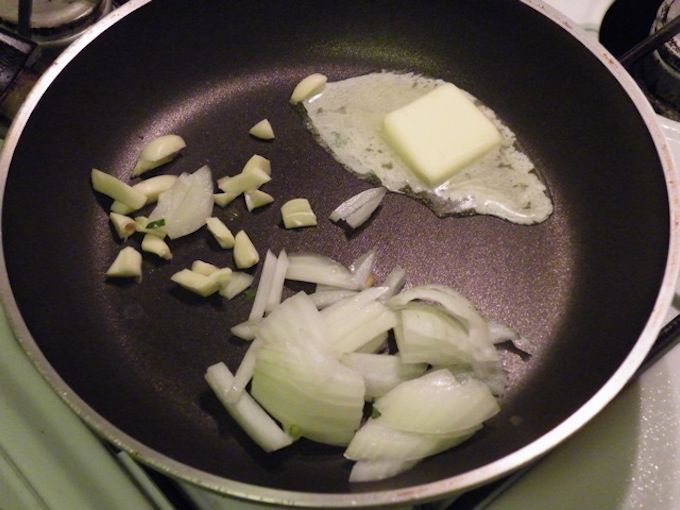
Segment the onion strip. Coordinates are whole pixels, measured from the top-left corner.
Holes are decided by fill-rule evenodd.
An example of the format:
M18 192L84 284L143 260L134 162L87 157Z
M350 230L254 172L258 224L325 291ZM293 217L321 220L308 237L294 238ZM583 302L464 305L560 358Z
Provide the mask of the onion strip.
M284 432L276 423L249 394L244 393L237 403L228 402L225 398L226 391L231 387L233 380L233 375L223 362L208 367L205 378L209 385L225 408L232 417L240 426L263 450L270 452L283 448L293 443L294 438Z
M387 190L383 187L368 189L355 195L341 204L331 213L330 217L331 221L336 222L343 220L353 229L357 228L367 221L373 213L380 205Z

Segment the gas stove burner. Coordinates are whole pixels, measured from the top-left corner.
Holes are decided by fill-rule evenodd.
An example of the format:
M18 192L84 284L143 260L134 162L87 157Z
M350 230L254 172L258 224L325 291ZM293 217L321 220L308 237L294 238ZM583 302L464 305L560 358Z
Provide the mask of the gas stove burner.
M600 32L600 41L615 55L620 57L624 52L649 35L655 33L680 14L680 0L651 1L647 0L616 0L603 20ZM680 122L680 36L679 34L632 67L631 73L658 114Z
M676 36L642 61L639 70L639 76L646 88L652 93L653 103L657 112L675 120L680 120L680 36ZM665 0L658 9L657 14L651 29L651 33L656 32L667 23L680 15L680 0Z
M32 0L31 16L30 20L31 38L42 46L64 46L69 43L79 35L87 28L111 10L112 4L111 0ZM19 23L19 0L0 0L0 23L12 30L16 30Z

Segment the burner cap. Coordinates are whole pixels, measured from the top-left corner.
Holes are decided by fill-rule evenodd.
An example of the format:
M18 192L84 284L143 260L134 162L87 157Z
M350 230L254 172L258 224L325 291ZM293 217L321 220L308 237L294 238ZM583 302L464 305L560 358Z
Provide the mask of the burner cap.
M32 0L31 23L32 33L31 38L40 44L67 44L84 30L99 19L111 9L111 0ZM12 29L16 28L18 22L19 0L0 0L0 22Z
M680 120L680 35L677 35L662 46L642 61L639 70L635 73L641 82L641 86L648 92L648 97L658 113L666 116L675 120ZM680 15L680 0L665 0L658 9L657 15L651 28L651 34L655 33L671 20Z

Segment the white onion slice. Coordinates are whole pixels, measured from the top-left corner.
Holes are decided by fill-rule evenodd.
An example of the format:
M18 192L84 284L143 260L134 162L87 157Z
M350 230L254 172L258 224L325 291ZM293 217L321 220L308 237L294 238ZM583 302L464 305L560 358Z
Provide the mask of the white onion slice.
M213 186L210 168L205 165L192 174L182 174L170 189L160 194L157 206L148 217L150 221L164 220L165 224L160 229L168 234L171 239L175 239L191 233L197 230L205 224L207 219L211 216L214 202L213 195Z
M466 329L471 347L475 353L478 362L494 362L498 360L498 355L491 341L489 327L486 321L466 298L456 291L448 287L439 285L428 285L411 288L390 299L387 304L395 310L405 306L412 301L430 301L440 305ZM437 364L437 360L433 360L432 364Z
M428 367L426 363L414 364L404 364L398 355L377 354L353 352L342 355L341 362L345 365L361 373L364 378L366 389L365 398L368 400L382 396L402 382L418 377L424 374Z
M354 296L347 298L332 305L321 311L326 327L328 338L335 351L339 353L351 352L360 348L377 336L393 328L397 323L396 314L376 300L385 289L378 287L367 289Z
M286 279L318 284L329 285L338 288L353 290L357 290L361 287L356 282L351 271L337 261L321 255L302 253L288 254L288 266L286 274Z
M257 292L249 316L248 321L257 320L264 317L265 309L269 296L270 290L272 286L272 282L276 268L277 258L269 249L266 254L257 289Z
M353 278L356 284L360 288L367 288L371 286L371 277L376 258L376 254L375 250L371 249L359 257L350 265L349 269L354 274Z
M345 452L344 456L351 460L360 460L383 461L389 460L416 461L451 448L467 439L475 432L479 430L480 426L448 435L426 434L395 429L384 423L380 417L376 419L369 419L355 435Z
M294 439L283 431L276 423L257 403L247 392L235 403L231 403L225 400L225 395L233 380L233 376L224 363L219 363L209 367L205 375L206 380L228 412L247 434L264 450L269 452L281 449L293 443Z
M246 387L252 378L254 371L256 359L256 354L261 345L261 341L255 339L251 344L244 355L241 362L234 375L231 385L225 394L224 397L227 402L236 403L241 397Z
M260 322L259 318L258 320L248 320L231 327L230 331L233 335L246 341L250 341L255 339Z
M405 363L428 363L434 365L449 365L464 364L472 366L482 363L493 362L497 361L497 354L494 349L492 357L485 356L486 350L481 353L470 337L464 323L449 314L439 305L426 303L412 302L398 310L399 323L395 330L395 338L401 357Z
M277 259L275 268L271 279L271 283L265 307L265 312L270 313L274 308L280 304L283 293L285 278L288 266L288 258L285 250L281 250Z
M388 333L387 331L378 335L364 344L364 345L354 351L360 353L366 353L373 354L382 352L386 350L388 337Z
M319 312L306 294L299 293L279 304L262 322L257 334L263 345L258 350L252 385L252 394L267 411L284 424L285 428L295 434L321 442L336 445L347 445L360 424L363 408L364 382L360 374L342 365L335 357L325 339L325 326Z
M351 297L357 294L358 291L341 289L335 289L331 290L318 290L314 293L310 295L310 297L318 309L323 309L346 298Z
M406 281L406 272L401 266L395 266L382 283L381 286L387 288L386 292L378 299L382 302L386 302L390 298L400 292L404 286Z
M381 480L395 476L410 469L417 464L418 460L411 460L407 461L397 460L363 460L355 463L350 473L349 482L355 482L376 481Z
M532 355L536 353L536 346L527 339L523 337L517 332L511 328L490 319L489 324L491 339L494 344L510 341L517 349L527 354Z
M405 381L374 402L374 408L380 412L380 422L392 428L403 431L427 434L438 434L451 435L477 427L500 410L498 403L485 384L475 379L469 379L460 383L448 370L440 369L411 380Z
M352 228L357 228L367 221L381 203L387 190L383 187L367 189L344 202L333 211L330 216L331 221L337 222L343 220Z

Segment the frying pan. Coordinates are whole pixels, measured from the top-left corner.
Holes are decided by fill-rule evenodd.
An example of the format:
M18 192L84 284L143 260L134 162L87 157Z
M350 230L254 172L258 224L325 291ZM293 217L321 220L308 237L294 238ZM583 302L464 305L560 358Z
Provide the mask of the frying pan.
M660 328L677 279L677 184L670 157L648 104L628 76L604 49L572 30L570 23L538 2L460 0L453 2L276 2L158 1L132 0L71 46L45 74L20 112L8 135L2 162L3 299L18 338L39 369L75 411L107 439L162 472L235 497L284 505L313 506L376 506L436 499L488 482L541 456L581 427L611 400L639 366ZM197 298L173 286L169 276L197 259L231 266L231 255L214 245L203 230L174 242L171 264L145 258L141 284L104 281L104 272L121 247L107 223L108 201L91 190L88 173L93 166L127 179L141 147L153 137L170 132L181 134L189 144L183 155L158 173L190 172L208 163L216 177L237 173L253 152L271 158L274 178L267 188L277 203L249 215L240 202L214 211L233 229L246 229L259 250L314 251L347 264L370 247L378 250L378 281L397 263L407 270L409 284L438 283L457 287L487 316L515 328L537 345L530 358L507 347L501 351L509 385L500 413L467 443L424 461L410 471L379 483L348 484L349 465L340 449L302 441L273 455L261 452L228 417L202 379L206 367L222 359L234 370L247 346L229 336L229 327L246 318L251 303L243 297L231 301ZM315 71L336 80L384 69L417 72L451 81L477 96L510 125L546 180L556 212L541 225L519 226L492 217L438 218L419 202L391 193L369 225L353 235L325 219L334 207L369 184L350 175L316 143L287 99L296 82ZM288 232L282 228L277 204L298 196L308 197L321 221L316 228ZM267 116L279 135L271 144L247 136L248 127Z

